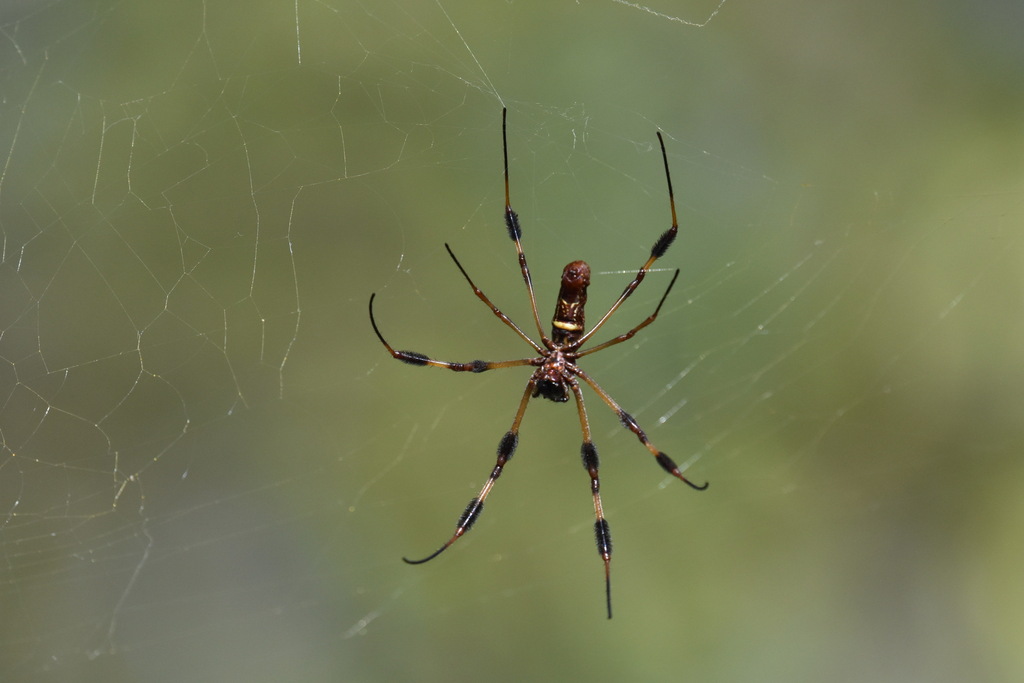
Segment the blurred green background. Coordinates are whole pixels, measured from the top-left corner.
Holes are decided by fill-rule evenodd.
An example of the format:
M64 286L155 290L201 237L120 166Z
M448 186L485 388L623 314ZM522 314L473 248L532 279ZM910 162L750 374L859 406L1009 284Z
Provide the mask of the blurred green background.
M208 680L485 680L906 681L1022 680L1024 513L1021 411L1024 407L1023 58L1020 3L783 3L373 2L96 2L11 3L0 11L0 279L0 666L6 680L155 681ZM490 298L528 329L529 309L502 218L500 110L508 106L512 189L544 319L550 314L561 266L582 257L594 268L590 320L617 295L670 220L655 130L665 133L682 229L677 242L605 332L617 335L653 311L675 267L683 271L657 322L628 343L586 359L585 367L708 492L696 493L670 479L595 397L588 403L602 463L602 491L614 538L614 621L604 620L601 563L594 550L588 477L579 464L579 431L573 407L533 401L518 450L474 530L434 563L412 568L399 561L435 550L488 473L529 373L454 374L394 363L371 333L365 306L374 291L379 325L394 345L453 360L520 358L529 350L478 302L444 252L446 241Z

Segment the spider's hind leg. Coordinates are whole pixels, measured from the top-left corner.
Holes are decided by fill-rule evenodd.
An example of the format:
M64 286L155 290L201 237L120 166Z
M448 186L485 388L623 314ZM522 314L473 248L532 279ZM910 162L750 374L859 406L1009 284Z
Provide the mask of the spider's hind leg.
M409 564L422 564L436 557L449 547L470 529L481 513L486 499L503 469L514 453L518 444L518 436L520 425L530 398L535 390L536 381L532 376L522 397L511 428L501 439L498 446L496 463L488 479L477 496L471 500L459 518L456 529L452 536L437 550L423 559L413 560L403 557L403 561Z
M609 524L605 519L600 495L599 462L596 446L593 444L583 397L578 383L574 380L568 383L575 397L578 411L583 439L581 450L582 463L590 476L595 515L595 539L598 551L604 563L606 604L608 618L612 619L612 610L610 580L610 564L612 548Z
M696 484L683 475L674 461L667 455L656 448L651 442L644 431L630 414L623 410L615 400L591 378L583 371L575 368L574 373L584 380L617 415L622 425L634 433L641 442L655 458L657 462L663 469L695 490L704 490L709 487L708 481L700 485Z

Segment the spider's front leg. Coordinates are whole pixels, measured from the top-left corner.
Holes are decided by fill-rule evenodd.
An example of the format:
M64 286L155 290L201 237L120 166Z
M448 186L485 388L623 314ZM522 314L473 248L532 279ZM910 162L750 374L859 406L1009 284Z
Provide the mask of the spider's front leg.
M396 350L384 338L375 321L373 310L374 292L369 299L369 315L374 332L380 341L392 356L396 359L411 365L424 366L433 366L461 372L467 371L477 373L493 369L530 365L535 364L535 359L520 359L505 361L492 361L476 360L464 363L436 360L418 352L406 350Z

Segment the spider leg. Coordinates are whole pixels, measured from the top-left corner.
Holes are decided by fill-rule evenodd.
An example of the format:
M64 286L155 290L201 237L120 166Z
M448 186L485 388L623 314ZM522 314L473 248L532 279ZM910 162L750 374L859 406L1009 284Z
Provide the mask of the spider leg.
M577 346L581 345L597 331L632 294L642 281L654 262L665 254L675 239L678 232L678 224L673 191L666 150L661 132L657 131L657 135L661 149L669 194L672 223L669 229L662 233L652 246L651 254L647 260L641 267L633 280L629 283L616 301L599 321L578 341Z
M612 339L590 348L585 351L576 353L576 358L584 356L603 349L626 341L633 337L639 331L654 322L662 306L678 277L681 270L677 269L671 281L653 313L638 325L627 332Z
M409 564L422 564L436 557L449 547L472 527L482 511L486 499L503 469L514 453L518 443L518 436L520 425L530 399L537 383L532 376L524 393L510 429L501 439L498 446L496 463L488 479L477 496L471 500L459 518L455 532L438 550L420 560L413 560L403 557L403 561Z
M458 268L473 290L475 295L484 303L489 307L494 314L529 344L539 353L543 353L544 349L523 332L511 319L496 307L482 291L475 284L461 264L455 256L449 245L445 243L446 249Z
M427 365L444 368L455 371L467 371L477 373L493 369L530 365L536 364L536 359L521 359L502 361L492 361L476 360L465 363L450 362L432 359L420 353L406 350L396 350L387 342L377 327L373 313L373 301L376 294L371 294L369 302L369 313L373 329L380 341L394 358L412 365L423 366Z
M598 395L617 415L622 425L632 431L650 452L654 455L657 462L665 471L679 479L695 490L705 490L709 484L697 485L683 475L674 461L664 453L658 450L649 440L645 433L633 417L625 411L591 378L585 372L574 366L573 372L587 383Z
M538 311L530 273L521 243L521 228L518 215L510 206L510 198L506 125L507 109L503 107L502 116L502 127L504 170L505 202L505 221L509 236L513 241L517 250L518 260L522 275L527 288L533 317L540 336L545 345L549 345L549 340L542 327Z
M607 615L610 620L612 616L612 610L610 580L610 565L612 546L609 525L605 519L600 495L599 464L597 450L592 441L591 434L583 397L578 384L574 379L569 382L576 400L583 439L581 450L582 463L590 475L595 515L595 538L598 550L604 563Z

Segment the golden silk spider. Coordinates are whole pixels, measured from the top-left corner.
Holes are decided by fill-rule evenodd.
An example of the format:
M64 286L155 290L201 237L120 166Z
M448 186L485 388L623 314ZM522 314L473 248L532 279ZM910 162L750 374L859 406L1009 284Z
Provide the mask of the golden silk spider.
M373 317L373 293L368 304L371 324L378 338L393 358L412 365L437 367L459 372L482 372L493 369L526 366L535 368L529 379L510 428L499 441L496 463L488 479L476 497L472 499L458 519L455 532L441 547L423 559L404 561L410 564L422 564L438 556L469 530L482 512L485 500L517 448L520 425L530 399L539 396L558 403L567 402L571 392L576 403L583 440L581 451L582 462L590 477L595 517L595 540L604 565L607 616L611 618L610 564L612 548L609 525L604 516L600 494L598 453L591 437L591 431L579 380L588 385L617 416L624 427L632 431L664 470L694 489L703 491L709 484L696 485L685 477L672 459L653 445L635 419L628 413L576 363L580 358L626 341L655 320L679 274L678 268L653 313L629 331L585 350L580 350L635 291L656 260L664 255L677 236L678 226L669 166L662 134L658 133L668 187L672 224L654 243L649 257L610 308L589 331L585 330L584 313L590 276L589 265L580 259L564 267L549 338L543 331L527 261L521 243L521 228L518 215L510 206L506 120L508 111L502 110L505 201L505 222L508 233L515 246L533 317L541 342L537 343L495 305L475 284L447 244L446 250L478 298L506 325L535 350L538 355L527 358L499 361L476 360L464 363L437 360L417 352L395 349L385 340Z

